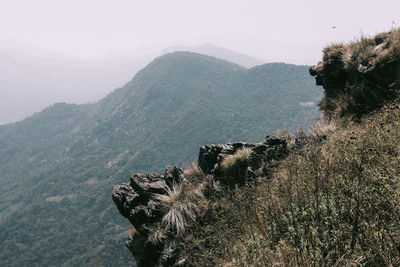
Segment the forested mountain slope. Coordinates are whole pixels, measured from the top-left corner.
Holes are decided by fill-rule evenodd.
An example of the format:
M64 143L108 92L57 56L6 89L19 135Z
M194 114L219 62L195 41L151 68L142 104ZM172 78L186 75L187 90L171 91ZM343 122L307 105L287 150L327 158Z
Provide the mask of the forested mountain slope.
M110 191L113 185L124 181L132 172L159 171L167 164L181 164L186 166L195 159L200 145L242 140L253 141L282 127L293 129L300 124L307 125L320 116L315 106L322 97L321 90L315 87L311 77L307 77L307 67L282 64L268 64L249 69L215 58L187 52L179 52L166 55L156 59L136 75L133 80L110 94L98 103L87 105L56 104L22 121L0 127L0 191L2 196L0 204L0 265L39 266L79 266L90 265L111 266L126 265L132 261L127 250L123 246L123 241L129 228L128 224L119 216L110 199Z

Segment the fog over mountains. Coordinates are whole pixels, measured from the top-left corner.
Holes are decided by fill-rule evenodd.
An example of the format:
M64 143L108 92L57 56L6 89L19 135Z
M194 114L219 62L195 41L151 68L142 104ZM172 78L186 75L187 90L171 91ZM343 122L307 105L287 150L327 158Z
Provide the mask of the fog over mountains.
M51 104L58 102L74 103L79 104L97 101L115 89L121 86L132 78L135 73L157 56L161 52L147 50L132 52L116 52L93 58L86 59L73 56L60 52L44 50L15 41L0 41L0 125L16 121L40 111ZM252 67L263 63L262 61L231 50L208 43L196 46L175 46L162 50L161 55L177 51L190 51L221 58L246 67Z
M228 49L209 43L205 43L197 46L173 46L163 50L161 54L165 54L178 51L185 51L198 53L206 55L212 56L223 59L242 66L249 68L266 63L260 60L238 52Z
M113 55L87 59L83 59L58 52L48 51L11 41L7 42L0 42L0 124L14 122L41 110L50 105L57 102L80 103L94 102L105 96L112 90L130 80L137 71L148 63L150 57L146 55Z

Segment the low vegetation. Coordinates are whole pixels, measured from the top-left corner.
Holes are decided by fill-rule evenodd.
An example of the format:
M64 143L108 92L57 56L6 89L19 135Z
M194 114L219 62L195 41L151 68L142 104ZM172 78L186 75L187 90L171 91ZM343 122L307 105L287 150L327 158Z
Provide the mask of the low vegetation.
M245 177L247 169L246 170L247 164L247 160L252 152L251 148L243 148L241 149L240 149L234 154L225 158L221 163L221 167L223 175L225 178L224 180L229 183L229 180L236 180L238 184L239 183L245 182L244 181L243 177Z
M239 149L234 155L230 156L229 156L222 161L221 166L224 170L228 170L238 165L242 165L245 161L246 162L251 153L251 148L242 148L244 149Z
M336 117L351 116L358 119L367 113L381 107L383 102L397 97L399 86L398 67L400 59L400 29L395 29L372 37L363 36L349 43L334 43L323 50L323 60L316 66L312 68L313 75L318 76L317 81L326 88L325 96L321 102L320 106L325 115L329 117Z
M173 185L171 190L168 186L166 194L158 194L153 197L159 204L161 208L165 213L161 222L161 226L165 234L171 234L179 236L185 233L188 227L195 221L197 217L202 211L206 202L203 194L204 184L199 184L195 187L188 183L183 183L179 185ZM157 229L162 230L157 225ZM163 234L157 234L162 236Z
M281 130L275 135L286 138L290 154L282 160L266 163L263 168L269 170L258 173L256 178L234 188L227 188L212 195L208 211L180 242L183 256L196 266L400 266L400 102L398 96L400 53L400 30L396 29L370 38L364 37L348 44L336 43L324 49L323 61L310 72L325 89L325 96L320 106L325 116L307 130L299 129L294 136L288 130ZM225 176L230 177L233 169L238 176L241 163L248 158L250 151L239 151L234 155L227 158L221 164Z
M363 36L347 44L341 43L335 43L327 47L323 51L323 62L327 62L331 59L342 59L345 70L351 72L360 72L381 67L390 62L400 59L400 29L393 29L391 31L379 34L373 37Z
M315 126L311 132L327 136L327 140L322 142L314 142L300 150L296 150L274 167L271 178L261 177L257 180L213 198L206 214L182 241L183 255L188 256L195 266L276 266L398 266L400 262L400 167L400 104L394 103L385 106L381 111L364 118L361 124L346 120L340 121L334 127L331 123Z

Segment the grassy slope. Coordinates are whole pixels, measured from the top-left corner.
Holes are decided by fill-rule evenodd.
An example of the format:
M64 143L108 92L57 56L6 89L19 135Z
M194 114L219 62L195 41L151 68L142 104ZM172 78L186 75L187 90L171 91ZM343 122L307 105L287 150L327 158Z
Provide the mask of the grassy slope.
M228 193L221 198L216 196L211 202L209 210L206 215L182 242L183 255L188 256L195 266L271 266L275 264L286 266L329 266L338 265L397 266L400 262L400 153L400 106L398 102L386 106L377 112L364 118L359 124L343 121L337 123L337 129L328 133L329 137L327 141L319 142L315 141L305 148L292 154L283 161L271 164L272 172L270 177L259 177L258 181Z

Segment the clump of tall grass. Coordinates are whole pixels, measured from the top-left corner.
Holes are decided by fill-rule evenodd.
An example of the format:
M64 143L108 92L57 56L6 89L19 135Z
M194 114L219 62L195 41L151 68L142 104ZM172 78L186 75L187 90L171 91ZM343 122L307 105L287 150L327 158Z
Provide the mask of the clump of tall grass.
M241 165L246 162L252 151L251 148L244 148L237 150L236 153L225 158L221 163L221 167L226 170L227 170L234 167L234 166Z
M354 40L347 44L343 43L335 43L323 49L323 62L328 62L333 59L334 60L342 61L345 70L355 72L362 72L383 66L384 64L389 63L400 58L400 29L394 29L388 32L379 34L374 37L370 37L364 35L359 38Z
M197 162L193 161L188 168L184 170L184 172L186 176L186 178L190 183L195 184L201 183L206 181L207 179L207 175L202 171Z
M331 59L343 60L341 59L346 51L346 46L345 44L340 42L341 43L334 43L327 47L323 49L323 62L325 62Z
M290 149L295 143L295 139L296 139L294 135L287 129L279 129L281 130L277 130L274 135L275 136L279 138L285 138L285 139L287 143L287 147Z
M155 245L161 242L167 238L166 232L164 228L163 229L159 223L157 223L150 228L149 233L147 239L147 241Z
M329 136L333 134L336 130L337 129L337 125L336 121L332 120L329 121L324 118L322 118L317 121L314 122L310 128L309 133L312 137L319 139L319 138Z
M161 223L161 227L164 229L165 233L171 233L178 236L184 234L189 226L193 224L204 209L206 202L204 198L203 191L205 184L201 183L196 186L193 186L188 183L184 183L180 184L174 184L171 188L167 187L165 194L157 194L153 197L159 204L160 209L164 212Z
M242 184L244 183L247 170L247 161L252 151L252 148L243 148L236 151L236 153L227 157L222 161L220 165L222 172L222 181L228 184L233 184L235 183Z

